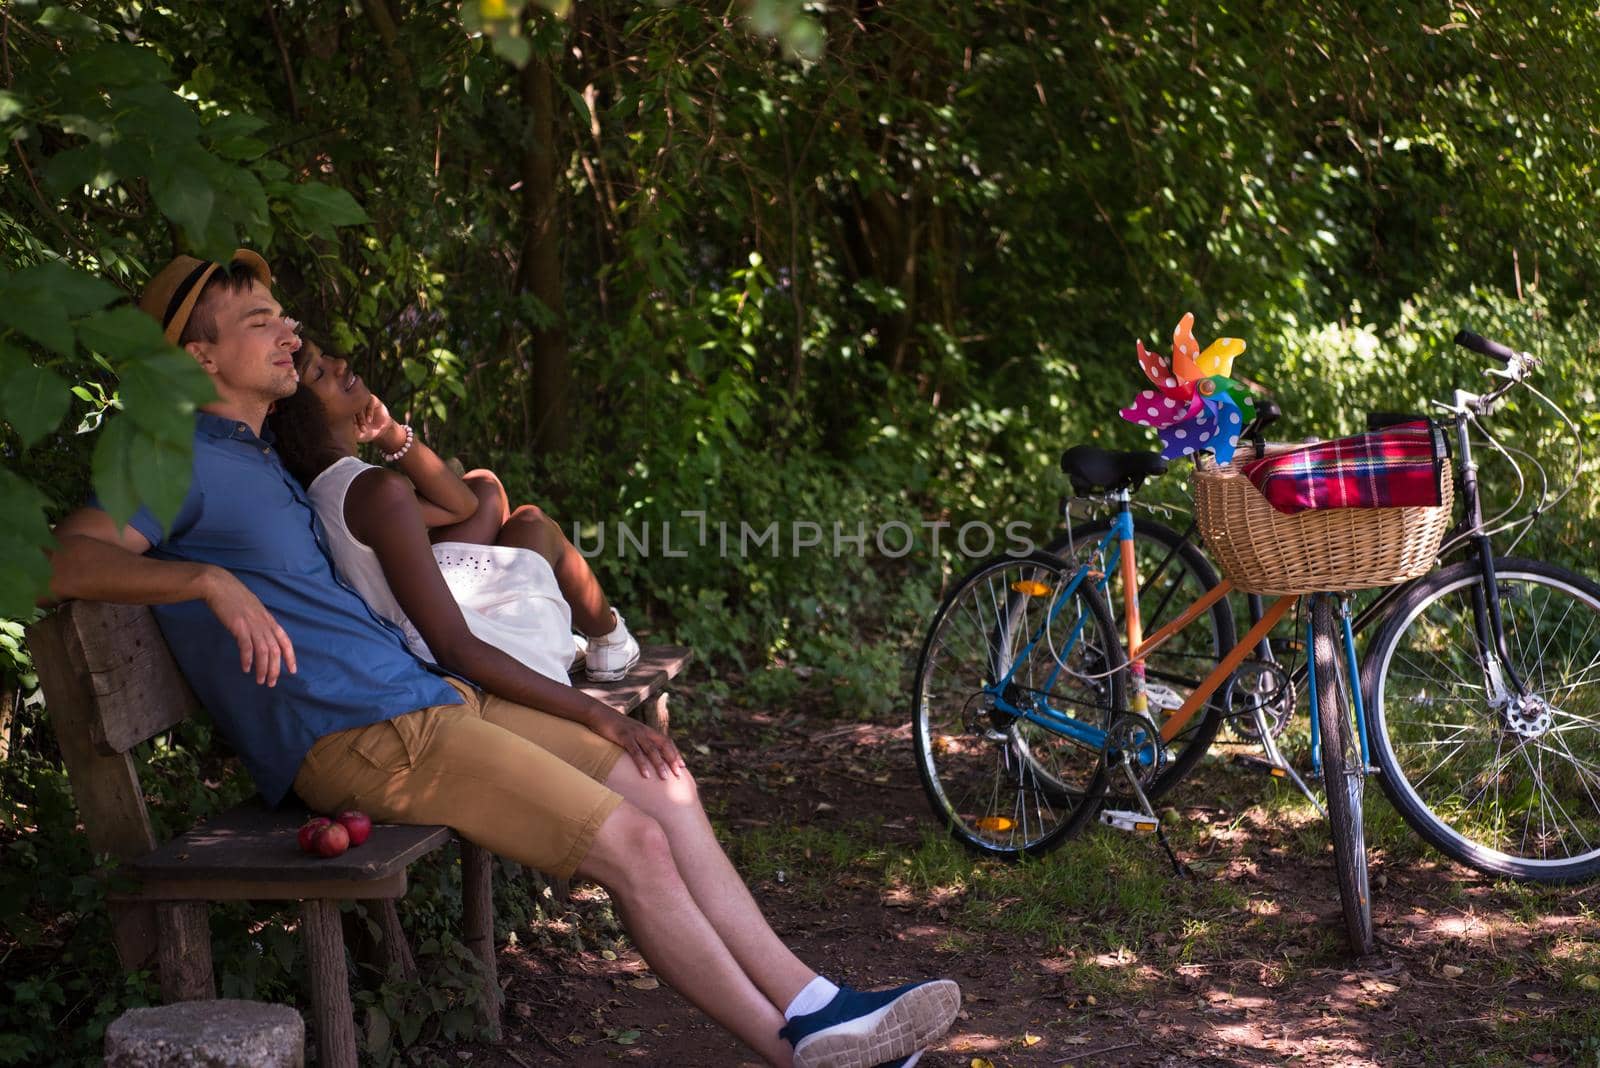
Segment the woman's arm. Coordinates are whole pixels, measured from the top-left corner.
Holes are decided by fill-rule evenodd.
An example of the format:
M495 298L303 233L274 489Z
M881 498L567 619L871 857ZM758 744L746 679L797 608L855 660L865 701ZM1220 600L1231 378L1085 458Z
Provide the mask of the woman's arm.
M390 471L372 470L361 473L351 485L346 502L346 514L352 533L375 551L396 599L443 667L458 673L502 698L580 723L623 748L646 778L654 767L661 778L678 774L685 764L670 738L618 713L579 690L547 678L472 634L434 559L421 518L421 506L407 481Z
M407 427L396 423L381 400L374 395L371 403L356 421L358 442L372 442L387 455L406 449L395 465L410 481L420 508L422 521L427 528L456 524L470 518L478 508L478 498L469 486L451 470L442 459Z

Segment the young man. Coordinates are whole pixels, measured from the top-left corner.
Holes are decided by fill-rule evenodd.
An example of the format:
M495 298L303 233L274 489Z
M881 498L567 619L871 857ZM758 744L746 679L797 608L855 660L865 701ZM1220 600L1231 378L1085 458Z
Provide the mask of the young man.
M70 515L58 526L53 585L55 596L151 604L185 675L249 769L265 800L276 805L293 789L317 808L359 803L381 819L450 825L475 842L557 876L588 877L608 888L642 952L662 978L774 1066L913 1064L926 1044L946 1031L960 1004L957 985L943 979L870 994L839 988L804 965L778 940L716 840L672 741L637 724L594 720L594 729L480 692L458 679L429 671L334 573L306 498L261 433L270 404L295 392L298 337L270 292L271 273L262 258L242 249L227 267L180 256L153 278L139 305L212 377L219 399L197 414L193 483L176 519L165 529L143 512L122 529L93 504ZM650 759L619 761L621 734Z

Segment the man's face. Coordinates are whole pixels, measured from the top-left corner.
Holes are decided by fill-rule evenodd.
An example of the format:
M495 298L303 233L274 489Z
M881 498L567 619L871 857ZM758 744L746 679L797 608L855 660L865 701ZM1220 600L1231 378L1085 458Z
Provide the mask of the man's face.
M212 376L221 400L269 403L292 395L299 384L293 357L301 341L268 289L253 280L248 289L214 291L206 297L216 325L217 340L192 342L186 347Z

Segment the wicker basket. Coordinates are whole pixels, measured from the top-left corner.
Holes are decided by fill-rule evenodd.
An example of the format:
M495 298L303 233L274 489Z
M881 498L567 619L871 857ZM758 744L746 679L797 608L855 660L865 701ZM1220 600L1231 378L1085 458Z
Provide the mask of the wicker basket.
M1452 513L1453 482L1448 464L1443 469L1439 507L1346 508L1306 511L1293 515L1280 514L1239 469L1204 458L1196 467L1194 483L1197 522L1208 552L1238 589L1249 593L1277 595L1343 591L1393 585L1428 572L1433 566ZM1268 446L1268 455L1291 451L1297 446Z

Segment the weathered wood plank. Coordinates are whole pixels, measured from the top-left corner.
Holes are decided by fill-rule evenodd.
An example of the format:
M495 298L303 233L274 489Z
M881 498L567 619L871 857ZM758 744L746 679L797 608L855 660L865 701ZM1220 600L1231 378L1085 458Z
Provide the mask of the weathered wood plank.
M276 811L250 804L222 813L133 862L132 869L142 881L244 881L266 883L356 882L382 879L403 871L412 861L450 842L450 833L445 827L376 824L368 841L334 858L311 857L300 850L295 836L306 814L295 811Z
M646 646L641 651L641 659L626 678L615 682L604 683L590 682L580 671L573 674L571 684L623 714L629 714L679 675L692 658L692 651L684 646Z
M204 903L159 904L158 911L160 937L158 959L158 976L163 999L168 1002L214 999L216 995L213 975L208 908Z
M309 900L302 905L302 928L306 946L308 974L310 978L314 1028L319 1064L327 1068L357 1068L357 1043L338 905L328 900Z
M93 691L96 714L90 725L94 742L104 753L123 753L160 732L177 725L198 708L198 702L182 676L148 607L94 602L70 602L57 612L66 619L75 639L68 646Z
M26 636L80 816L92 849L127 861L155 849L156 841L134 764L126 753L107 755L92 742L90 725L95 716L93 692L73 664L67 646L76 640L68 619L58 611L28 627ZM157 917L152 906L124 903L111 910L116 948L121 965L131 972L147 965L157 950Z
M408 883L406 872L402 871L383 878L354 881L315 880L296 882L277 880L141 880L136 890L118 896L117 900L188 901L221 901L228 900L291 901L324 898L331 900L375 900L404 897Z
M492 1041L498 1041L501 1033L500 1020L501 991L498 983L493 908L493 859L489 851L462 839L460 845L462 869L463 930L464 942L478 959L484 984L484 1000L480 1006L480 1020L490 1029Z

